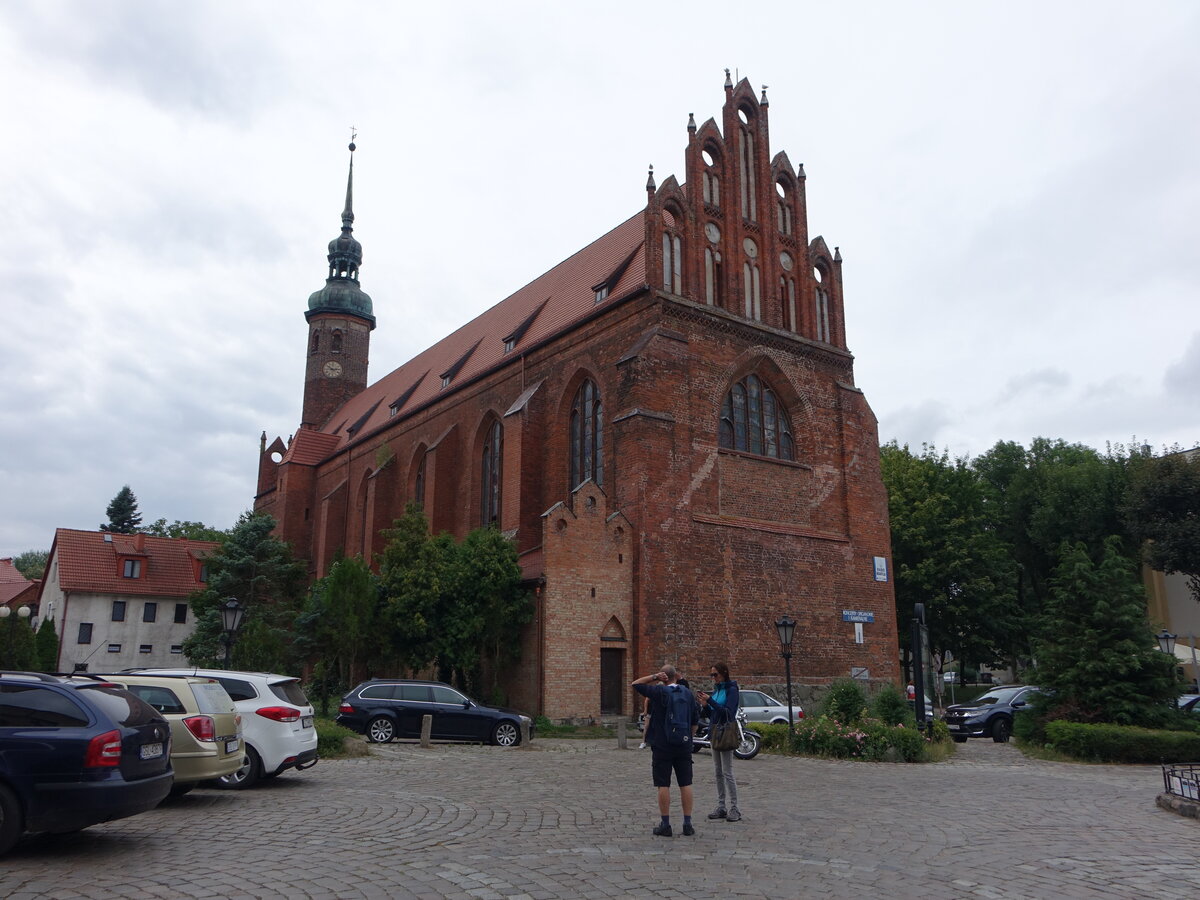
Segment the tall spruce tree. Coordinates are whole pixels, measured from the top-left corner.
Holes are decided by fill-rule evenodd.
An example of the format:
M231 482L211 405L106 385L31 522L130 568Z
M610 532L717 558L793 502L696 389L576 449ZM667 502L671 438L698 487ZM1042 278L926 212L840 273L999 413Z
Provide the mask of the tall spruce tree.
M1051 705L1054 717L1077 721L1153 726L1162 724L1171 714L1178 691L1175 660L1158 649L1148 621L1145 592L1135 563L1124 553L1120 538L1113 536L1104 542L1099 561L1094 561L1082 541L1064 545L1051 579L1038 645L1038 683L1052 692Z
M137 532L142 521L142 517L138 509L137 499L129 485L124 485L108 506L106 512L109 522L99 526L99 530L112 533L132 534Z
M56 672L60 644L53 618L43 620L37 631L35 637L36 649L40 670L46 672Z

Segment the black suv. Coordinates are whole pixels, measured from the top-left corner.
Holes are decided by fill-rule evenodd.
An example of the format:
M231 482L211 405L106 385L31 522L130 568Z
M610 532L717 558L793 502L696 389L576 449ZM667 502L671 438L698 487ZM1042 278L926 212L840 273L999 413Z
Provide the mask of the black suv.
M0 676L0 855L8 851L24 832L68 832L150 810L166 798L174 780L170 760L170 726L152 707L127 691L102 681L74 681L40 673L1 671Z
M533 721L515 710L482 706L450 686L439 682L390 679L374 679L358 685L341 700L337 723L367 736L369 741L385 743L397 738L420 738L423 715L432 715L431 738L437 740L487 741L500 746L514 746L520 743L522 720L528 725L531 738L533 734Z
M1040 690L1033 686L1010 685L992 688L972 701L947 707L944 719L955 742L963 743L970 737L991 736L996 743L1007 742L1012 732L1013 717L1015 713L1026 706Z

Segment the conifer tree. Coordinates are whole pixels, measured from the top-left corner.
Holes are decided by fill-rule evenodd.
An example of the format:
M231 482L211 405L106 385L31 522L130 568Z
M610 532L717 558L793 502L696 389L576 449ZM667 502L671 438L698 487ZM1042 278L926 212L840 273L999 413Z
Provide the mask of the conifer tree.
M142 517L138 509L137 499L129 485L124 485L108 506L106 512L109 522L99 526L100 530L111 533L132 534L137 532L142 521Z
M58 653L60 644L53 619L45 619L38 628L35 637L35 643L40 671L53 672L57 670Z

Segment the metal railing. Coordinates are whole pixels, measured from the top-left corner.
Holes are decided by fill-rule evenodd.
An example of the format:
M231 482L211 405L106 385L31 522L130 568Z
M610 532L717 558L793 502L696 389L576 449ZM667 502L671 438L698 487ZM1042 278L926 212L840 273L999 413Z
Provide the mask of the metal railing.
M1163 765L1162 770L1164 786L1164 792L1195 801L1200 801L1200 765Z

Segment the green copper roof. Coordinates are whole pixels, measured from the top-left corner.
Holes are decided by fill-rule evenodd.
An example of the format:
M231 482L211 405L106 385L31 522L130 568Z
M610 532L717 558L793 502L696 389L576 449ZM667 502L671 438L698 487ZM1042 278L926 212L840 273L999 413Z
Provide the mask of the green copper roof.
M372 300L358 285L358 271L362 261L362 248L360 242L352 236L354 216L352 205L353 156L351 156L347 186L345 207L342 214L341 234L329 243L328 252L329 271L325 287L310 295L306 320L320 312L331 312L354 315L368 320L373 329L375 325ZM353 142L348 146L352 155L356 147Z

